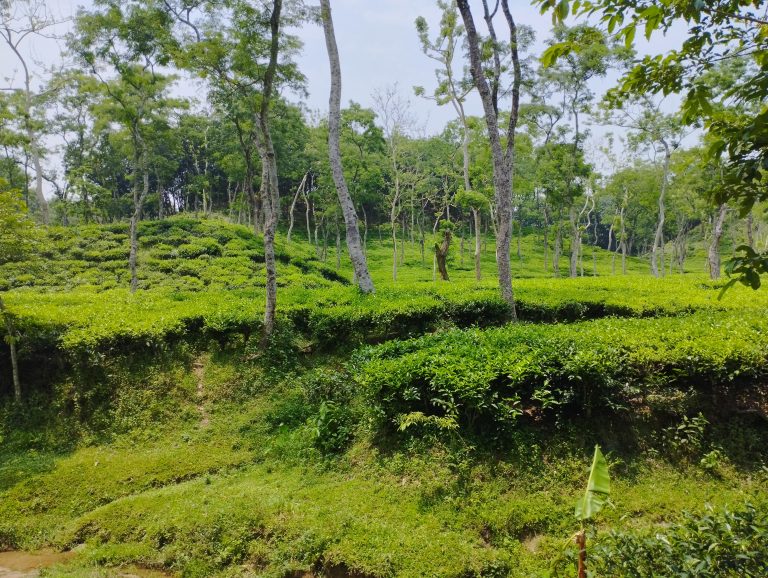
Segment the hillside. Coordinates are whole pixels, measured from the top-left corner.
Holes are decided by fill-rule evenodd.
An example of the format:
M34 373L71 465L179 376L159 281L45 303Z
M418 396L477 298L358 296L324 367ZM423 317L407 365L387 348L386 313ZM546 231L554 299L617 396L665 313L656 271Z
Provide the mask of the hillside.
M629 275L611 275L611 255L596 249L597 276L592 276L591 248L586 249L583 279L554 279L543 274L539 239L524 235L515 271L520 324L511 324L495 283L492 243L483 254L483 281L475 281L469 252L463 264L457 241L449 261L450 282L433 281L430 253L422 261L419 243L407 243L397 282L391 280L391 244L369 237L368 253L378 293L367 298L356 291L344 258L337 272L332 246L324 261L306 241L278 239L278 335L264 348L259 341L264 298L263 247L249 229L222 221L175 218L140 224L139 292L128 293L127 240L124 224L46 230L40 260L3 267L4 298L17 329L25 404L10 403L10 364L5 347L0 357L0 549L31 551L47 548L74 553L44 571L46 576L365 576L573 576L573 506L584 487L592 447L599 442L609 459L613 502L588 529L591 568L601 576L678 575L695 567L701 576L761 576L768 553L768 397L768 292L735 287L718 301L719 285L694 274L657 279L646 274L646 263L631 259Z

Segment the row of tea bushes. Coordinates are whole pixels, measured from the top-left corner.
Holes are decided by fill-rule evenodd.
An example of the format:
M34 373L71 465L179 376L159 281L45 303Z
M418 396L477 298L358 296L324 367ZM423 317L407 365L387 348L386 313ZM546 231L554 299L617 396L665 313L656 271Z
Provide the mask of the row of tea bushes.
M605 319L565 325L512 325L490 330L456 330L406 341L395 341L361 351L353 370L383 426L405 430L413 426L443 429L500 433L523 419L560 416L627 415L660 412L685 413L688 406L705 407L704 397L716 408L719 394L733 400L739 389L768 378L768 319L763 315L745 315L741 312L701 312L689 315L649 319Z

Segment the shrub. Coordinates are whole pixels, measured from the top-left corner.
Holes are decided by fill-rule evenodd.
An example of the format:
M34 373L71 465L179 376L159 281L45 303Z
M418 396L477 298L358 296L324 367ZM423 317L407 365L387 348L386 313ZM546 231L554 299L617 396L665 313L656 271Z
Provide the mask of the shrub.
M725 510L717 512L709 508L701 515L685 514L682 521L655 533L650 532L634 533L624 532L611 534L594 547L591 554L592 565L597 575L642 578L657 576L695 576L701 578L749 577L756 578L765 576L768 558L768 511L748 504L741 509L733 511Z

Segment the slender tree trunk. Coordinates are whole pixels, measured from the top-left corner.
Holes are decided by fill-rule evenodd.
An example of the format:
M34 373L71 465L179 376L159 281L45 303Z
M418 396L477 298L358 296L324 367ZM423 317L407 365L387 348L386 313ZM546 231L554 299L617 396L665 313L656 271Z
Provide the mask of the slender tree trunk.
M571 227L571 248L569 266L569 276L574 279L577 276L578 266L578 259L580 248L580 230L577 218L575 206L572 204L569 210L569 220Z
M717 280L720 276L720 242L724 228L724 224L728 209L726 204L724 203L718 207L718 212L715 218L711 240L708 253L708 259L710 275L710 279Z
M264 321L262 342L264 346L274 330L277 305L277 273L274 243L279 216L279 190L276 157L271 132L269 113L273 91L273 84L277 67L279 44L280 15L282 7L282 0L273 0L270 22L270 56L264 78L264 84L259 115L259 127L257 145L262 163L261 199L264 206L264 248L266 279L266 291Z
M397 232L397 209L396 200L391 204L390 217L391 234L393 245L392 252L393 250L392 260L393 266L392 271L393 277L393 281L397 281L398 265L398 255Z
M475 277L477 281L481 280L481 230L480 211L477 209L472 209L474 225L475 239L474 262L475 268Z
M662 181L658 202L658 206L659 210L656 230L651 255L651 268L653 276L660 277L660 272L658 265L658 257L659 251L663 256L663 231L665 220L665 198L668 182L669 167L671 155L671 149L664 139L662 142L665 152ZM661 274L663 275L663 260Z
M22 398L22 392L18 365L17 340L16 332L11 317L6 308L1 296L0 298L0 315L3 318L6 331L6 339L10 350L12 369L12 375L14 395L14 401L21 404Z
M549 261L549 257L548 253L549 249L548 244L548 236L549 216L546 201L543 207L543 250L544 272L548 270Z
M287 233L287 241L290 242L291 240L292 231L294 224L294 212L297 201L305 185L308 174L306 172L300 184L297 188L296 192L293 198L289 211L289 227Z
M129 254L130 286L130 292L134 293L138 287L137 263L138 251L138 226L141 216L144 201L149 191L149 174L147 164L145 144L136 127L134 137L134 169L133 196L134 210L130 220L130 250ZM139 179L140 174L143 175L143 186Z
M336 242L336 270L339 270L341 266L341 241L340 230L338 222L338 216L334 214L334 219Z
M753 215L751 211L747 214L746 223L746 230L747 244L750 248L754 250L755 245L753 235Z
M305 217L306 225L307 241L311 246L312 242L312 232L310 220L310 201L305 189L303 192L303 196L305 204Z
M518 207L517 216L518 225L517 246L517 256L519 260L522 260L521 245L523 230L522 207L522 200Z
M556 225L555 238L553 261L553 270L555 277L560 277L560 259L562 252L562 215L558 214L558 221Z
M403 266L405 259L406 233L406 216L404 212L401 212L401 232L400 255L400 265Z
M578 549L578 557L577 572L578 578L587 578L586 561L586 533L582 530L577 534L575 539Z
M435 252L438 269L442 280L448 281L449 277L447 269L447 257L450 245L452 235L450 230L446 229L443 233L443 238L441 244L435 243Z
M358 286L363 293L373 293L375 289L368 268L366 255L361 246L359 230L357 224L357 215L343 173L339 143L340 133L341 71L331 12L330 0L321 0L320 4L331 73L331 88L329 100L329 155L332 173L345 222L347 247L353 267Z
M506 150L502 148L501 137L498 121L498 74L494 75L493 87L488 83L481 58L480 42L468 0L457 0L457 6L464 22L470 58L470 69L474 83L480 94L492 152L498 233L496 243L497 266L499 282L502 296L509 306L512 319L517 319L512 282L510 255L510 242L511 238L513 173L515 161L515 139L518 116L521 78L521 69L517 41L517 28L508 6L507 0L501 0L502 9L510 31L510 43L514 77L511 93L512 101L508 127L506 132L507 142ZM495 68L500 72L498 46L492 26L491 19L486 18L494 45L494 55L497 63ZM488 14L486 0L483 6Z

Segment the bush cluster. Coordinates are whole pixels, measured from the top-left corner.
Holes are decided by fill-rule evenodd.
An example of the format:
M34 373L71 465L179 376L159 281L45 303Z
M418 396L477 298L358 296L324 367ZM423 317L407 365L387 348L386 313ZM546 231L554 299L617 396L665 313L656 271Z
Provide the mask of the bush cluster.
M499 433L522 419L536 420L544 416L590 416L597 412L604 414L642 415L648 409L662 412L687 411L690 406L703 407L707 398L717 406L718 393L724 394L745 382L754 382L768 375L768 321L763 317L746 318L742 314L720 312L649 320L627 319L607 319L568 325L520 325L488 330L452 331L408 341L392 342L366 350L358 356L355 372L371 403L384 425L404 430L417 426Z

